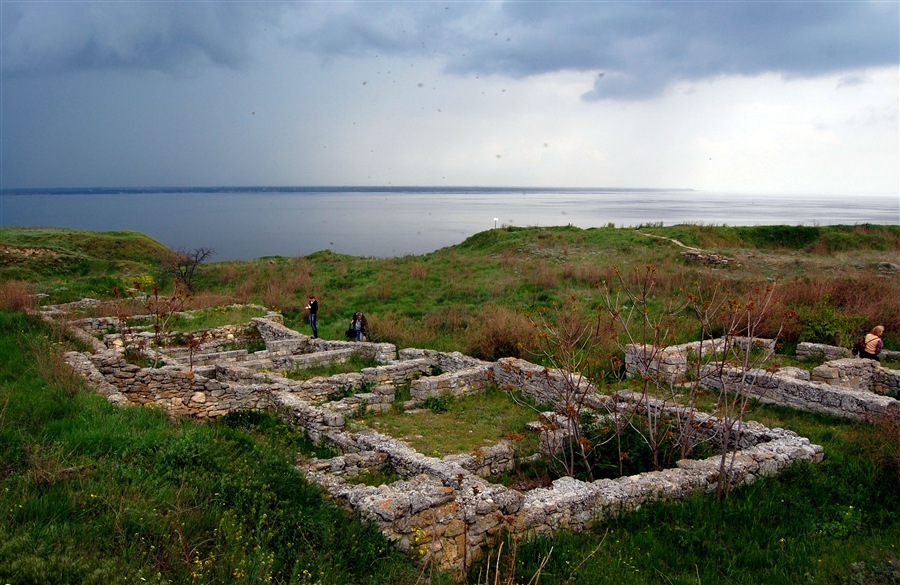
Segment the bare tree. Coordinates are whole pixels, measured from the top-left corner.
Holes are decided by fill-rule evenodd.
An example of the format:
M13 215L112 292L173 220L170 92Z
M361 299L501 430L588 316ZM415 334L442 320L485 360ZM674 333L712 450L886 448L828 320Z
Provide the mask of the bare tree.
M721 453L717 491L720 497L726 496L729 490L731 473L752 396L760 394L761 371L772 355L786 319L790 318L790 312L777 313L779 303L775 297L775 283L755 288L746 295L736 295L716 284L687 294L682 299L658 299L653 296L655 268L648 266L642 272L637 268L631 281L619 273L621 288L615 295L606 289L607 309L621 330L626 352L629 372L640 379L641 390L637 405L643 424L633 428L650 448L656 469L660 464L660 451L664 439L674 438L683 459L702 441L712 442ZM709 388L717 389L716 424L702 433L696 417L698 397ZM700 339L672 353L674 323L671 319L677 315L692 318ZM660 404L678 404L677 415L663 414Z
M775 297L776 282L755 288L740 300L721 294L717 287L713 287L705 294L689 295L690 307L698 319L704 337L711 339L714 331L723 331L719 345L712 345L712 353L706 357L698 355L695 385L718 389L716 441L721 449L717 494L724 498L730 490L733 466L740 443L744 423L753 397L761 395L760 382L765 377L759 375L774 353L785 323L794 316L791 311L784 310L779 313L780 302ZM767 339L761 336L768 331Z
M666 348L674 342L675 316L682 313L688 301L671 297L658 298L656 292L658 286L656 266L647 265L642 268L634 266L629 276L616 268L619 289L614 293L607 287L605 293L606 309L622 336L627 362L629 356L628 347L632 348L630 370L640 381L640 395L628 418L629 426L640 435L650 450L654 470L663 467L662 449L667 439L674 435L679 437L682 459L693 447L690 438L695 434L682 429L681 424L690 427L691 421L680 417L664 416L662 409L650 406L657 401L673 403L681 394L680 380L674 380L662 370Z
M172 276L184 286L189 291L193 291L193 287L196 270L200 265L210 258L214 251L212 248L201 247L191 251L180 248L162 257L160 266L162 273Z
M542 450L549 458L551 465L564 475L575 476L580 466L589 482L594 480L599 448L615 439L621 446L621 433L628 427L629 415L615 412L615 399L601 396L597 390L597 384L616 368L618 360L609 361L607 351L611 331L603 321L603 314L598 310L593 318L586 318L580 308L579 299L573 295L561 306L556 304L550 309L540 311L533 321L537 333L538 347L536 353L541 362L551 367L544 369L548 387L553 389L548 397L553 403L553 413L541 414L542 430ZM606 434L606 428L614 431L611 436ZM618 462L621 475L622 457Z

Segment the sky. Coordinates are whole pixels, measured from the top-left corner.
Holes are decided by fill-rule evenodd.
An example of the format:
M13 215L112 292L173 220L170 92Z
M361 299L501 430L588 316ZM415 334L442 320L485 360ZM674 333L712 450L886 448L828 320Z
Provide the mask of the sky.
M743 193L900 194L900 3L896 1L524 1L314 1L0 1L0 188L235 186L462 186L675 188Z

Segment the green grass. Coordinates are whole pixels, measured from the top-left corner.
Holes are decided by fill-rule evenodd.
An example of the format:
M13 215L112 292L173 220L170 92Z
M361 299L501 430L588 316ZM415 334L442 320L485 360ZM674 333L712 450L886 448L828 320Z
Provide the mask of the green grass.
M199 295L217 295L240 302L256 302L282 311L286 326L309 333L304 308L308 294L315 292L320 300L319 325L321 338L342 340L352 314L361 310L370 318L371 340L391 342L401 347L427 347L488 357L526 351L533 341L511 328L498 332L507 314L523 318L564 303L572 294L580 299L580 316L589 320L604 301L600 287L605 283L617 286L614 265L629 273L632 266L655 265L659 276L650 303L660 304L666 296L679 298L719 281L737 297L763 279L782 277L779 287L787 295L793 290L815 290L819 283L801 282L806 275L822 274L831 279L880 283L879 288L866 291L874 300L894 298L897 285L876 277L878 261L891 261L900 249L900 230L895 226L772 226L742 227L685 225L668 227L578 229L574 227L504 228L479 233L454 246L425 255L383 259L354 257L323 251L300 258L269 257L253 261L212 263L199 267L195 285ZM159 275L155 258L166 250L140 234L114 232L107 234L56 229L7 228L0 231L0 242L18 245L42 245L68 255L52 262L49 256L25 267L0 255L0 278L26 280L49 297L45 302L62 302L88 296L107 299L115 287L122 289L136 276L151 276L167 290L172 282ZM834 299L833 308L871 327L880 323L886 326L885 342L889 348L900 345L900 313L885 303L850 304L846 298ZM645 232L679 239L685 243L740 257L749 264L739 268L713 269L684 261L681 247L663 239L647 237ZM515 335L525 350L515 350L515 343L499 343L498 334ZM692 336L685 319L679 317L677 334L686 340ZM819 297L792 303L793 310L814 306ZM840 254L832 254L829 238L842 239ZM803 331L796 324L791 330L793 342ZM104 243L92 246L93 238L101 238ZM109 245L121 236L122 246Z
M441 457L446 455L472 452L478 449L492 446L502 439L515 438L519 443L524 457L537 450L537 436L532 433L525 434L525 424L537 419L537 412L520 401L514 400L510 394L494 387L482 393L453 399L448 398L441 401L444 408L424 409L414 413L392 412L368 415L362 422L379 432L402 439L418 451L431 456Z
M261 308L245 306L233 307L227 305L201 310L189 311L193 318L189 319L182 317L177 317L170 322L170 329L174 332L190 333L190 332L221 327L228 325L244 324L249 322L253 318L265 316L267 311ZM136 321L136 325L142 324Z
M160 257L169 251L165 246L141 233L124 231L108 232L95 232L57 228L10 227L0 229L0 277L33 282L39 292L49 295L48 303L68 302L86 297L110 297L114 288L124 290L128 285L128 277L154 270Z
M371 526L362 524L328 501L293 468L296 456L330 456L268 415L241 412L209 425L182 420L173 425L160 410L136 407L120 409L109 404L64 369L36 369L28 365L48 358L54 346L42 321L0 311L0 539L0 582L22 584L141 582L164 583L417 583L419 569ZM450 580L436 573L437 583Z
M355 354L345 361L340 363L335 363L325 366L318 366L307 368L299 368L286 372L286 377L293 380L299 381L303 381L318 377L329 377L337 374L359 372L366 368L376 367L382 365L373 358L365 358Z

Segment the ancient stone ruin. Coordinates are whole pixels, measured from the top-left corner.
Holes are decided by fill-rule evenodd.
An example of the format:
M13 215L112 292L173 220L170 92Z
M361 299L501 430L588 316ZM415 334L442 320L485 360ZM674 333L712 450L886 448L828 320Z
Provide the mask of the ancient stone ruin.
M782 405L802 410L862 420L877 420L884 416L900 417L900 371L885 368L873 360L851 358L849 349L823 345L800 343L797 352L800 359L811 359L816 356L832 358L814 369L811 374L798 368L782 368L774 372L758 369L745 370L727 366L719 371L715 365L704 366L700 371L700 386L707 389L736 391L740 387L762 402ZM716 339L661 348L631 345L626 348L626 368L632 372L650 371L675 383L686 376L689 362L697 356L721 352L725 339ZM775 340L755 339L751 343L767 351L774 351ZM735 338L729 342L747 345L751 340ZM884 357L895 358L898 352L886 351Z
M398 546L451 569L464 570L480 556L485 542L504 533L530 536L583 530L595 521L621 514L656 500L684 498L698 491L713 491L720 479L720 455L702 460L681 460L675 468L627 477L587 482L565 476L548 486L523 492L489 481L515 465L519 457L514 445L502 441L491 448L438 458L419 453L400 440L372 431L349 431L346 419L356 413L392 409L398 385L410 384L411 400L403 408L413 409L430 397L459 396L480 392L492 384L530 396L538 403L552 403L571 388L572 374L510 357L491 363L460 354L418 349L397 349L391 344L314 339L285 327L277 313L251 320L267 349L255 352L225 349L238 328L220 328L194 353L182 348L165 348L161 368L140 368L125 361L116 318L68 320L68 327L93 345L93 352L66 354L66 360L102 394L118 404L153 404L176 416L211 419L235 410L250 409L275 411L285 423L304 430L313 439L336 447L342 454L331 459L301 462L300 469L340 503L377 525ZM900 417L900 401L877 393L878 388L897 388L898 373L856 360L836 360L817 368L821 381L805 380L794 372L779 374L758 373L759 399L845 416L867 418L876 413ZM800 461L822 461L823 449L787 429L770 429L753 422L740 422L733 431L738 448L729 458L728 484L736 486L778 473L787 466ZM631 391L602 396L584 379L575 385L590 407L613 414L640 406L670 417L695 417L699 434L718 427L720 421L707 414L682 409ZM285 371L347 360L354 354L373 359L380 365L352 373L298 382L285 377ZM655 353L660 374L679 376L691 348L686 346ZM352 482L355 475L374 470L389 470L403 479L375 487ZM553 431L538 419L529 427L551 441ZM629 363L646 358L647 348L631 347L628 354ZM47 318L64 316L69 307L49 307ZM726 386L734 382L726 375L719 380Z

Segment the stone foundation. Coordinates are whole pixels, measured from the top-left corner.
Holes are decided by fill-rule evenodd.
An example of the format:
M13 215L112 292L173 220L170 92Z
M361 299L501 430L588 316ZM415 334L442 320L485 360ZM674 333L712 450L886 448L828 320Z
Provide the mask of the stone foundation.
M325 409L299 403L295 396L278 393L272 397L288 423L305 428L341 449L345 454L337 458L302 462L307 478L329 492L337 501L378 525L381 531L401 548L461 572L481 557L483 544L505 532L527 537L552 534L560 530L582 531L595 522L624 513L653 501L685 498L698 491L715 491L720 475L721 457L679 461L677 468L616 479L586 482L564 476L549 487L523 492L485 481L493 472L483 464L489 458L499 468L504 458L515 461L511 446L498 446L503 455L481 453L434 458L418 453L401 441L370 431L355 434L342 429L339 421L323 415ZM741 450L728 457L726 483L732 486L750 483L761 477L774 475L787 466L800 461L819 462L823 456L822 448L788 430L772 429L750 422L738 425ZM369 469L383 470L389 468L404 479L376 487L355 484L352 479ZM620 400L645 400L637 394L624 393ZM717 420L705 414L702 422L715 429ZM505 367L510 371L529 364L520 360ZM652 408L668 409L662 402L653 401Z
M774 373L756 369L744 372L736 368L725 368L721 377L713 376L703 377L702 386L717 390L723 389L734 392L743 391L765 403L782 405L801 410L828 414L839 417L874 421L884 417L900 417L900 401L891 397L878 394L867 388L860 387L854 374L859 372L859 366L875 371L876 361L852 359L831 362L819 367L830 371L844 372L845 380L855 382L844 386L809 380L806 371L799 375L792 368ZM884 375L893 384L897 383L900 372L887 370ZM841 362L853 362L853 367L841 368ZM839 380L841 374L836 374L832 380Z
M352 432L346 428L347 417L362 411L391 408L398 386L409 383L414 405L432 396L457 396L479 392L493 382L503 389L520 391L545 406L573 399L607 417L637 407L656 410L660 416L689 417L698 422L697 433L716 433L722 423L709 415L677 408L635 393L619 392L614 397L602 396L582 376L511 358L488 363L459 354L406 348L398 353L392 345L312 339L284 327L274 319L253 319L268 348L254 354L213 351L194 355L195 370L188 372L184 354L171 353L164 368L144 369L128 364L116 349L104 349L93 354L68 353L66 359L109 399L121 404L155 404L174 415L211 419L237 409L266 409L276 412L285 423L305 430L313 440L328 442L343 454L331 459L300 462L299 469L343 505L373 522L399 547L460 572L481 556L484 544L504 533L531 536L584 530L594 522L633 510L647 503L714 490L720 480L735 487L778 472L797 461L820 462L823 449L789 431L747 422L737 424L732 439L740 450L728 456L727 477L720 477L721 457L679 461L676 468L612 480L586 482L564 476L547 487L524 492L491 483L488 479L510 469L521 458L514 445L504 442L468 453L436 458L416 452L404 442L372 431ZM344 359L353 353L375 358L381 365L358 372L297 382L281 376L282 370ZM668 352L665 360L648 359L645 347L633 363L653 364L659 374L679 376L677 352ZM353 483L364 472L391 470L403 479L377 488ZM685 345L680 352L715 350L715 341L710 347Z

